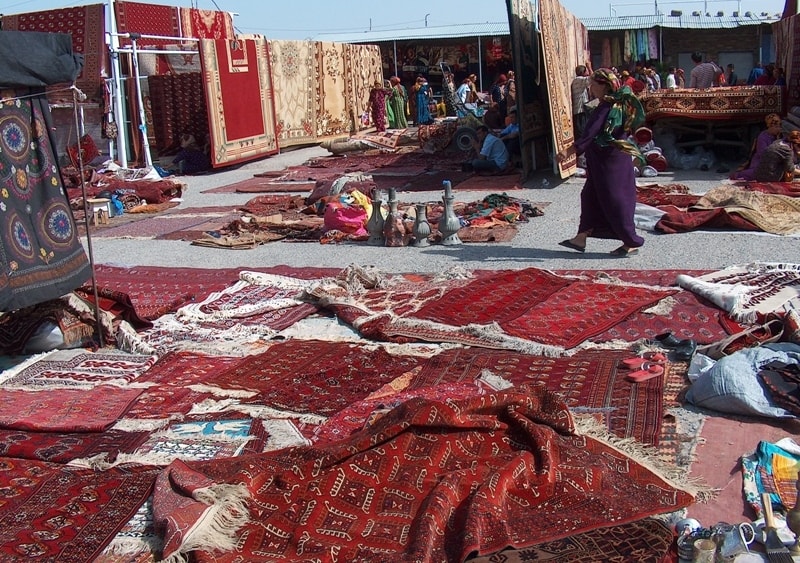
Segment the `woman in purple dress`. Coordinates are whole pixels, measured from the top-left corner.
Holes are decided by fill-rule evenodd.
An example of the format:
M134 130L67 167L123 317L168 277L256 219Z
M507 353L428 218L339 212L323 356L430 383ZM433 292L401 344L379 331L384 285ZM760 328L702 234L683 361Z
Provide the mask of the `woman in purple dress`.
M770 145L781 137L782 126L780 116L774 112L765 117L766 129L760 133L753 144L749 160L738 169L731 174L730 179L751 181L755 180L755 174L764 152Z
M582 135L573 146L578 155L585 154L587 163L587 179L581 193L581 213L577 235L558 244L584 253L588 237L620 240L622 245L610 253L614 256L625 257L637 253L645 240L636 233L634 218L636 199L636 185L632 157L645 161L637 146L628 139L629 134L644 122L644 111L639 101L628 86L622 86L615 74L610 69L598 69L592 74L589 87L592 96L601 101L589 117ZM555 156L560 162L567 158L567 151L562 151Z

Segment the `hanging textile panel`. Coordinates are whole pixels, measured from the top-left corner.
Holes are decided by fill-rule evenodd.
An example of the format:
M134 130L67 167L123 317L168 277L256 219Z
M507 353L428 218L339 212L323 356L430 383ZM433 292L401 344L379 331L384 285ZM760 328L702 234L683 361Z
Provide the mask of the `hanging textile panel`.
M361 116L365 111L369 111L369 97L371 88L376 82L380 84L384 83L380 50L377 45L367 45L345 44L345 65L347 81L347 94L352 116ZM359 119L353 119L356 129L364 129Z
M347 84L345 64L345 45L331 42L315 42L314 74L317 80L315 96L316 104L316 135L318 140L343 135L349 135L354 117L349 110L347 100Z
M576 65L585 63L587 58L584 48L587 41L583 40L580 45L576 45L576 37L585 37L587 33L584 26L556 0L543 0L539 4L542 30L543 60L547 81L551 120L553 132L554 152L558 152L566 149L574 144L570 85L572 76L563 69L574 69ZM576 165L576 157L574 154L558 165L561 178L568 178L573 172Z
M97 4L21 14L2 16L2 30L7 31L37 31L55 33L65 33L71 35L74 52L83 54L84 62L82 71L74 84L90 97L97 97L102 90L103 77L110 75L107 51L104 38L105 27L104 4Z
M316 103L315 99L316 79L313 73L315 56L315 43L308 41L273 40L268 43L275 100L276 124L276 133L280 148L299 145L316 143Z
M201 62L208 112L212 167L219 167L252 160L278 152L275 122L275 109L269 65L269 54L266 38L249 38L232 41L204 39L200 41Z
M119 34L130 33L138 33L148 35L155 35L176 38L181 37L178 12L178 8L171 6L123 1L117 1L115 15ZM175 39L154 39L144 38L137 41L137 48L148 46L163 46L175 42ZM131 40L125 37L119 37L120 46L131 46Z
M7 89L4 93L5 100L0 105L0 211L2 229L0 237L0 311L9 311L61 297L83 284L91 275L89 261L77 235L76 227L63 186L56 156L54 152L49 105L42 90L40 95L31 97L28 90L12 91ZM14 99L14 95L24 95L21 99Z
M233 39L235 36L232 15L228 12L179 7L179 13L182 37L186 37L202 39Z
M181 135L186 134L193 135L200 146L204 145L209 136L208 115L201 72L195 72L186 74L149 76L147 81L148 85L155 143L159 151L166 152L179 149Z
M667 118L684 118L700 120L734 120L760 122L767 114L776 113L782 116L785 112L783 102L784 88L780 86L729 86L712 88L706 90L690 89L663 90L645 93L640 98L648 123Z
M800 104L800 15L796 15L780 20L772 24L773 35L775 39L778 65L784 68L787 86L786 91L786 107L790 108Z

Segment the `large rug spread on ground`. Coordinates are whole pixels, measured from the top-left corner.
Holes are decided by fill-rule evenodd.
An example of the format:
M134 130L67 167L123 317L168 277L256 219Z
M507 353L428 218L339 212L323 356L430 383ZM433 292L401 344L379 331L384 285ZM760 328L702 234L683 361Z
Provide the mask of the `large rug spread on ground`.
M278 152L275 122L275 109L267 43L265 38L231 40L200 40L201 63L205 85L206 100L209 110L209 128L213 167L225 166L267 156Z
M730 86L703 90L691 89L661 90L655 92L643 94L640 99L645 110L647 121L653 121L669 117L687 118L700 120L711 119L753 119L758 120L770 113L784 114L782 88L778 86Z
M598 439L576 433L572 417L560 398L540 389L524 393L497 393L454 402L411 400L380 419L373 428L327 447L297 447L276 452L205 463L174 462L159 476L154 496L154 512L157 523L166 529L164 558L191 551L198 561L264 561L285 558L324 558L334 551L341 560L371 560L395 557L418 561L462 560L473 553L484 554L510 546L524 547L606 526L636 521L649 515L677 510L692 502L692 496L619 450Z
M0 558L5 561L57 561L61 563L82 563L95 560L103 548L142 504L151 491L157 469L146 466L134 466L98 471L74 468L43 462L0 457L0 488L3 492L2 510L0 514Z
M557 355L608 329L632 314L674 293L675 289L642 287L630 284L606 283L559 276L543 270L530 268L488 273L475 279L427 280L410 283L399 277L384 279L374 272L346 269L336 280L324 281L311 291L319 304L337 314L340 319L351 324L364 336L378 340L402 342L418 341L453 342L474 346L502 348L549 355Z

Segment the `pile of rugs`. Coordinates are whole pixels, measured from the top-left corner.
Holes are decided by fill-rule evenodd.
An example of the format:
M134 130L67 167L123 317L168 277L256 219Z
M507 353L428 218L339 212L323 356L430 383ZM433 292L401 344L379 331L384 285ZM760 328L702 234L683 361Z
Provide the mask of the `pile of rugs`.
M664 375L639 384L628 380L622 361L666 331L709 344L739 330L761 301L743 296L729 312L674 284L679 274L714 283L729 277L693 271L550 272L538 269L469 272L458 268L436 275L392 274L354 265L341 270L282 267L250 271L99 266L96 271L107 342L121 348L59 350L31 357L0 375L0 484L4 503L0 510L0 551L6 559L38 558L65 562L330 560L483 561L509 547L528 561L538 554L571 552L573 561L622 560L661 561L674 541L666 517L709 492L684 478L693 447L677 397L685 385L686 364L667 363ZM88 287L73 296L85 305L95 299ZM0 333L11 339L16 328L4 317ZM27 331L35 330L28 310ZM787 267L782 275L799 275Z
M743 181L718 186L701 195L691 194L684 184L657 184L638 186L636 202L658 208L662 213L653 227L656 231L669 234L712 228L732 229L748 231L760 231L778 235L797 235L800 231L800 182L758 182Z

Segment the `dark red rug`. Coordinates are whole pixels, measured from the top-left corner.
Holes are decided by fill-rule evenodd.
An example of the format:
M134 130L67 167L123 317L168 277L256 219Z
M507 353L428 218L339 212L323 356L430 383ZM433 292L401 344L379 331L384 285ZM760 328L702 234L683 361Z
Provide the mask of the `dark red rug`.
M0 389L0 427L7 429L15 429L31 431L73 432L97 432L107 429L123 415L130 405L143 392L142 388L126 388L110 385L103 385L88 389L50 389L33 391L16 389Z
M103 454L111 461L115 460L118 453L132 453L147 440L151 432L127 432L111 429L101 432L88 433L84 432L35 432L0 429L0 456L14 458L45 461L64 464L76 459L87 458Z
M372 289L344 294L340 288L321 288L315 293L321 305L337 315L343 321L358 327L359 332L367 338L400 342L422 341L451 342L483 347L513 349L530 353L559 354L562 349L573 347L619 323L632 314L678 291L674 289L653 289L625 284L592 282L565 278L539 269L530 268L521 270L506 270L480 276L476 279L433 283L405 284L402 288Z
M4 561L57 561L61 563L83 563L95 560L105 547L150 495L159 468L139 465L112 468L102 471L72 468L40 461L6 458L0 458L0 490L4 491L0 519L0 558Z
M291 340L272 345L265 353L242 358L240 362L228 369L219 371L214 378L215 385L230 389L245 389L257 391L258 395L246 401L298 413L312 413L324 416L330 416L355 401L362 399L385 384L418 367L421 360L412 356L394 356L379 348L348 343L307 340Z
M663 415L662 398L664 386L663 378L655 378L645 383L635 384L624 378L628 370L620 366L620 360L630 356L630 352L615 350L581 351L568 358L554 358L478 348L462 348L444 351L425 361L412 377L404 377L377 391L364 400L353 403L331 417L315 434L315 440L324 441L340 439L364 428L376 413L415 397L441 400L463 398L486 393L493 380L485 381L480 378L486 372L516 386L527 385L542 385L562 397L573 412L590 413L603 423L608 431L622 438L634 438L642 443L658 444Z
M494 394L446 402L412 399L380 418L367 430L326 446L288 448L281 451L203 463L173 462L158 478L153 502L156 525L166 530L163 557L189 556L198 561L267 561L294 557L301 549L304 558L326 558L333 550L342 561L401 560L428 561L462 561L470 555L492 553L509 546L523 548L604 527L636 521L650 515L675 511L693 502L693 497L623 452L589 436L575 434L572 417L562 400L540 387L524 392ZM208 491L207 499L215 498L213 508L197 499L201 490ZM216 532L226 522L226 536Z

